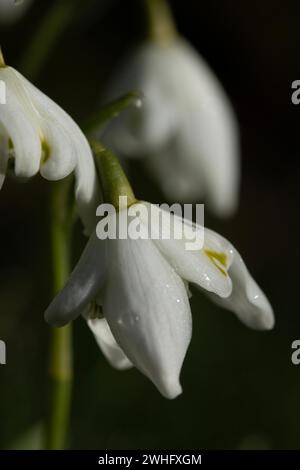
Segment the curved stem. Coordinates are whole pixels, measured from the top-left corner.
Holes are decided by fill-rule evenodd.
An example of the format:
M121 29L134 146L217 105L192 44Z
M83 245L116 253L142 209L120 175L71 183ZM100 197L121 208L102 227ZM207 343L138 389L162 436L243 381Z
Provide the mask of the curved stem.
M138 92L133 91L126 94L115 100L110 102L102 107L87 120L83 125L83 130L87 135L91 136L98 133L100 129L102 131L106 124L107 124L113 119L117 117L121 112L130 107L134 107L138 108L142 106L142 94Z
M111 203L118 211L126 208L137 202L130 184L121 166L119 161L111 151L107 149L99 142L95 141L91 141L90 144L94 154L96 163L98 168L103 189L104 198L105 202Z
M59 329L51 327L50 350L49 377L49 406L46 427L46 449L61 449L65 448L70 413L72 389L72 333L71 324ZM63 287L70 273L70 250L72 229L72 225L68 216L68 206L69 180L64 180L53 184L51 195L51 236L52 252L53 274L53 289L55 294Z

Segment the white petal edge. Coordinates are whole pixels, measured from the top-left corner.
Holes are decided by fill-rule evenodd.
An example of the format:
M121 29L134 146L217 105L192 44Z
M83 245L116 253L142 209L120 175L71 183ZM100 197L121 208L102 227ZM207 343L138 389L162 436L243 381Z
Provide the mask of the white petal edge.
M203 262L204 257L200 258L198 252L193 252L185 250L183 241L179 240L154 240L166 257L182 278L189 282L192 282L206 290L214 302L234 312L242 322L251 328L256 329L268 330L273 328L275 320L272 308L268 300L265 295L251 276L246 267L244 262L236 249L225 238L213 231L206 228L204 230L204 248L213 252L222 253L226 254L226 267L224 267L228 274L225 278L214 265L212 271L208 271L212 267L207 268L207 260ZM152 209L157 211L166 212L152 205ZM174 223L180 223L179 218L174 217ZM227 290L222 283L222 278L225 283L227 278ZM150 210L150 203L142 202ZM168 221L168 217L164 220Z
M8 161L9 156L8 145L8 137L4 128L0 122L0 190L2 187L5 179Z
M98 292L105 282L106 268L106 241L98 240L95 233L90 238L75 268L71 274L65 286L52 301L45 313L45 318L48 323L54 326L62 326L73 320L81 314L83 314L90 301L96 298Z
M118 345L111 331L106 319L88 319L87 323L90 329L94 335L97 343L104 356L105 356L111 366L119 370L124 370L134 367L122 350Z
M154 383L164 397L172 399L179 395L182 391L179 381L179 377L183 361L191 338L192 322L188 297L184 283L169 264L163 257L151 240L128 240L110 240L108 255L110 262L108 268L108 278L103 293L103 312L106 319L116 340L132 363Z
M170 213L155 206L147 202L142 202L147 208L149 214L151 210L156 215L152 221L152 231L157 234L159 238L152 240L180 276L187 281L191 282L208 291L213 292L221 297L228 297L231 293L232 289L232 285L230 277L223 274L202 249L195 251L190 251L186 249L186 242L191 241L186 239L179 240L172 238L172 227L174 222L175 229L179 231L183 222L188 233L191 231L189 222L184 223L183 219L177 216L170 216ZM231 253L232 245L221 236L200 226L197 226L200 233L204 233L204 248L206 248L220 252L225 253L228 261L228 266L230 266L232 256ZM164 220L164 227L168 228L168 223L171 223L170 231L171 235L171 239L163 239L161 226L155 225L156 220ZM148 222L144 220L145 225Z
M0 120L13 144L15 159L15 172L17 176L26 177L34 176L39 170L41 157L41 140L40 131L38 123L38 115L30 97L29 91L24 83L21 76L16 70L11 67L0 68L0 79L4 81L6 85L6 104L1 106L2 110Z
M233 262L230 268L229 273L232 279L233 285L232 295L226 299L221 299L216 296L211 294L210 296L213 301L219 305L235 313L242 323L253 329L260 330L269 330L274 327L275 321L273 310L269 301L261 289L254 280L247 269L243 260L237 250L234 250Z

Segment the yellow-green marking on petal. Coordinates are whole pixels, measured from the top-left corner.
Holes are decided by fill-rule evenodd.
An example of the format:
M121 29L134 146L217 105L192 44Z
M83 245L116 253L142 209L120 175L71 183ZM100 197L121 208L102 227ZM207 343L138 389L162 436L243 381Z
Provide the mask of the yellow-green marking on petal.
M228 275L226 271L226 270L222 269L221 265L226 269L228 259L226 254L222 252L217 252L212 250L204 249L205 254L208 256L213 263L220 271L224 276Z
M50 147L48 143L45 139L42 139L41 141L42 153L41 164L45 164L47 162L50 157Z

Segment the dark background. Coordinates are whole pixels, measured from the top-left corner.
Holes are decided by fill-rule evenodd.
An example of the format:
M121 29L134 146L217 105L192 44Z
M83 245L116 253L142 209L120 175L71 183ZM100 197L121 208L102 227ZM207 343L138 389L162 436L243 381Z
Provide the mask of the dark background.
M249 330L237 321L233 315L214 306L199 291L193 290L192 304L194 323L193 339L182 372L183 395L174 401L164 400L148 380L137 371L117 372L105 362L83 320L76 321L74 327L75 369L74 395L69 443L71 448L144 448L211 449L258 448L277 449L300 448L300 368L291 364L291 342L300 337L299 262L299 140L300 108L291 103L291 82L300 78L299 40L300 36L300 2L290 0L236 0L184 1L171 1L179 30L207 60L222 81L236 109L241 129L243 173L239 211L234 218L221 222L206 213L206 225L217 230L230 239L241 252L251 272L270 298L276 314L276 327L272 332L260 333ZM0 235L0 338L7 342L7 366L0 366L0 444L2 448L35 445L16 441L33 428L37 434L44 415L47 390L47 328L42 315L51 298L51 265L49 247L48 199L49 183L37 177L21 185L13 179L7 179L0 195L1 230ZM141 39L143 34L143 13L140 0L77 1L72 2L76 12L52 50L34 83L61 105L79 122L97 109L103 91L125 53ZM0 26L0 41L8 64L18 68L35 31L53 2L35 2L21 21L9 27ZM139 163L132 163L130 173L138 197L162 203L161 194ZM85 241L78 226L75 238L74 262Z

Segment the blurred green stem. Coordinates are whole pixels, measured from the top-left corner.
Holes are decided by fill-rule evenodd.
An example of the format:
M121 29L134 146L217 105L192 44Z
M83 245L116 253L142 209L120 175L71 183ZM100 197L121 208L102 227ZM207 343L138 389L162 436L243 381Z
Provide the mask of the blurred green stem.
M163 46L168 45L174 41L177 37L177 33L172 14L170 7L167 0L144 0L148 22L148 32L150 40L159 44Z
M103 129L111 120L115 118L123 111L129 107L133 106L138 107L142 107L142 94L138 92L132 91L109 103L102 107L87 120L83 125L83 131L89 136L93 136L94 133L99 133L99 131L103 131Z
M55 0L49 11L46 12L45 17L40 20L37 31L33 34L20 64L20 69L23 74L31 80L35 80L47 59L49 54L61 36L72 17L74 9L74 0Z
M71 403L72 387L72 329L70 324L62 328L51 328L50 349L49 379L49 406L46 427L46 449L64 449L66 445L66 437L68 429ZM72 223L68 211L68 197L71 179L67 179L53 184L51 195L51 232L53 275L53 288L55 294L63 287L70 273L70 251L72 231Z

